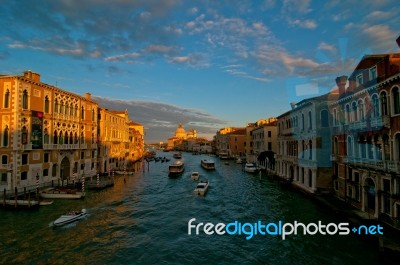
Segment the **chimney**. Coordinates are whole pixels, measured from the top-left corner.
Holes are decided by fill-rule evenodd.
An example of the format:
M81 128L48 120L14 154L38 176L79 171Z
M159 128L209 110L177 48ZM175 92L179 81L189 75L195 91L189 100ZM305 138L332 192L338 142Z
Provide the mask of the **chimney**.
M346 89L345 87L347 82L348 77L344 75L336 78L336 83L339 89L339 95L341 95L345 93Z
M91 100L91 94L87 92L85 95L85 97L87 100Z
M36 82L40 82L40 74L33 72L30 70L26 70L28 71L24 71L23 74L24 77L32 80Z
M291 109L294 109L296 106L296 102L291 102L290 105L291 105Z

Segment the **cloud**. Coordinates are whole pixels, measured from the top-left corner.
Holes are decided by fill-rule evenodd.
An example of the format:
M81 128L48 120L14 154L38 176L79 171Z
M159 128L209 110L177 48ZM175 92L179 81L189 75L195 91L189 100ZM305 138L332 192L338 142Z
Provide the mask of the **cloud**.
M228 122L210 114L203 110L181 107L165 103L159 102L124 100L113 99L92 95L92 99L98 103L100 107L106 108L112 110L128 110L130 119L145 126L145 142L151 142L164 141L173 136L178 125L181 122L186 129L196 129L201 134L214 134L218 129L226 126Z
M289 19L288 22L290 25L308 29L315 29L317 26L316 22L313 20L308 19L304 20L297 19L293 20Z

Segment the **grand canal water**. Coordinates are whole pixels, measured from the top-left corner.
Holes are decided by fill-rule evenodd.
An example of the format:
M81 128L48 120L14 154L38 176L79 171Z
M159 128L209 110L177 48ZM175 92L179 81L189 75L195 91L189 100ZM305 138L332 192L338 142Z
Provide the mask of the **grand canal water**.
M0 209L0 264L308 264L379 264L377 246L354 235L341 236L305 235L290 236L284 241L279 236L257 235L248 241L243 235L232 236L226 235L188 235L187 225L190 218L196 218L197 222L228 223L236 220L243 223L260 221L271 222L292 222L296 220L305 223L317 222L330 223L343 221L329 211L322 208L295 191L281 189L277 182L242 172L241 166L232 162L226 165L213 156L217 169L212 172L206 172L200 166L200 160L206 156L184 153L186 168L184 175L175 179L168 178L167 169L168 163L150 162L149 171L137 173L133 176L117 176L115 186L106 190L89 192L85 200L75 201L56 201L51 205L30 211ZM51 223L63 213L85 207L89 214L87 218L76 223L61 227L53 227ZM205 197L197 197L193 193L196 183L190 179L190 171L199 171L201 176L210 179L210 189ZM159 153L159 155L171 157L172 153Z

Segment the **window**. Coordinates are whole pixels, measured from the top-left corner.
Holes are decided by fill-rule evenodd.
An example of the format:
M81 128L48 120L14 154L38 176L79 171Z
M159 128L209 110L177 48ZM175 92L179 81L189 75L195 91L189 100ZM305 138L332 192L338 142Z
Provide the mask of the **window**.
M21 172L21 180L27 180L27 172Z
M305 126L305 122L304 115L302 112L302 122L301 120L302 124L302 130L304 130Z
M8 156L6 155L2 155L2 164L4 165L8 164Z
M272 132L270 131L268 131L268 138L271 138L272 136Z
M272 150L272 143L270 142L268 142L268 150Z
M377 77L377 73L376 66L375 66L371 68L370 68L369 72L370 78L370 80L375 80Z
M348 103L345 107L346 120L346 124L349 124L351 122L350 117L350 106Z
M313 141L309 140L309 160L312 160L313 159L312 148L312 142Z
M322 110L321 113L321 127L328 127L329 125L329 119L328 121L329 117L328 112L327 110Z
M379 117L379 102L377 94L375 94L371 97L372 107L372 114L374 118Z
M92 110L92 121L96 120L95 119L95 112L93 108Z
M358 119L361 121L363 121L365 117L364 116L364 104L362 100L360 99L358 102Z
M84 159L84 152L81 152L81 159Z
M0 178L0 182L7 182L7 173L1 173Z
M309 122L308 126L309 124L309 129L312 129L312 115L310 110L308 113L308 124Z
M311 187L312 187L312 181L313 179L312 172L313 171L309 170L309 180L308 178L309 181L308 186Z
M45 113L49 113L49 100L47 95L45 98L44 107L44 111Z
M333 125L336 126L337 124L337 112L336 107L333 111Z
M28 94L27 90L25 90L23 91L22 100L22 108L24 109L28 109Z
M49 173L49 170L47 169L43 169L43 177L47 177Z
M352 111L353 121L358 121L357 116L357 104L358 103L354 102L352 104Z
M28 154L22 154L22 165L27 165L28 163Z
M21 131L22 132L21 137L22 144L25 145L28 143L28 132L25 126L24 126Z
M393 107L393 114L400 114L400 100L399 89L398 87L394 87L392 90Z
M4 96L4 108L9 108L9 102L10 94L9 90L7 90Z
M363 76L364 75L360 74L359 75L358 74L356 78L357 82L357 86L364 84L363 83Z
M6 126L3 132L3 145L4 147L8 147L9 143L9 129L7 125Z
M44 162L47 163L49 162L49 153L44 153Z
M81 110L81 119L84 119L84 108L82 105Z
M56 98L54 106L54 113L58 113L58 102Z
M52 177L56 177L57 175L57 166L55 163L52 167Z
M53 138L53 144L58 144L58 135L57 131L54 131Z
M380 96L381 108L381 114L384 116L388 115L388 111L387 98L386 92L382 92Z

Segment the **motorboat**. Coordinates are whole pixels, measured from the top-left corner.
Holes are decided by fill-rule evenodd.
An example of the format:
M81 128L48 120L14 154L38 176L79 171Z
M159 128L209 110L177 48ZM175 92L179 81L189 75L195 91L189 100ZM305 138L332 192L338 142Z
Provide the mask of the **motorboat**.
M81 211L76 211L70 212L64 215L62 215L52 223L56 226L61 226L70 223L74 222L83 218L87 215L86 209L82 209Z
M169 165L169 177L176 177L182 174L184 170L184 163L182 160L178 160Z
M200 175L199 176L199 172L192 172L191 177L192 180L198 180Z
M259 171L259 168L253 163L246 163L245 166L244 171L245 169L245 172L251 173L255 173Z
M245 163L245 159L244 159L240 157L239 156L236 160L237 165L238 164L242 164Z
M82 192L75 189L63 188L48 188L46 189L45 189L40 192L40 196L41 198L50 199L80 199L84 197L86 192Z
M229 159L229 157L228 153L222 152L218 154L220 155L219 156L221 160L225 160Z
M207 180L201 180L197 185L195 189L194 188L194 192L197 196L198 195L204 196L207 191L207 190L209 186L209 181Z
M202 159L201 161L201 165L204 169L211 170L215 170L215 163L213 161L205 159Z
M182 153L180 152L176 152L178 153L175 153L174 152L173 157L177 159L181 159L182 157Z

